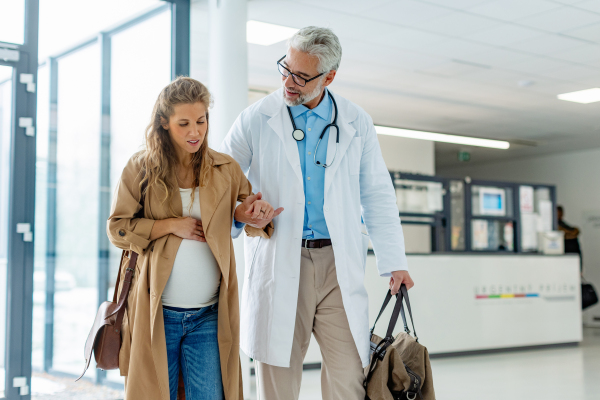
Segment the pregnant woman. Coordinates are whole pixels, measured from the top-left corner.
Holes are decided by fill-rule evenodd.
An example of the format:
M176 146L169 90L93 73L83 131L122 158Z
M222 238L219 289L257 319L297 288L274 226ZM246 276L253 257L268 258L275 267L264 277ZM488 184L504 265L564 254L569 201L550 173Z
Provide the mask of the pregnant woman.
M273 228L269 222L284 209L274 210L259 194L251 195L251 186L238 165L231 157L208 148L208 139L210 94L204 85L193 79L180 77L163 89L155 104L150 125L146 130L146 149L133 155L124 169L116 191L107 230L111 242L116 246L139 254L121 332L122 342L119 361L121 375L125 376L125 400L173 400L177 399L178 377L182 371L186 400L243 399L240 373L238 288L231 232L240 232L244 222L247 235L269 238Z

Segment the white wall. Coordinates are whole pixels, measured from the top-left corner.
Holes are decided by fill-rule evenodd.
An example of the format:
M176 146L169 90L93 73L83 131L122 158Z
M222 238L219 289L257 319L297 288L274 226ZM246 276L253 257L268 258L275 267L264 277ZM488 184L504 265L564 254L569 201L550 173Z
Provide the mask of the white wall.
M582 248L584 264L584 276L595 284L596 289L600 289L600 178L600 148L590 150L550 155L533 158L447 169L441 168L436 172L440 175L451 177L460 177L469 176L475 179L487 179L534 183L543 183L557 185L557 203L565 207L565 222L577 226L582 230L580 241ZM585 317L588 322L592 318L600 318L600 306L595 306L588 310Z
M382 135L378 135L383 157L389 170L428 175L435 175L435 154L434 143L430 141L421 140Z

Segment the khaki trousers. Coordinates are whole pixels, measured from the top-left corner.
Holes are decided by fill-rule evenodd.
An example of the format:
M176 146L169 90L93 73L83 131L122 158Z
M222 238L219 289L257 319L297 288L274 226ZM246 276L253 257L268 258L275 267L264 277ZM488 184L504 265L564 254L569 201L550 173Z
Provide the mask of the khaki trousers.
M289 368L273 366L256 361L258 386L257 391L259 400L298 400L302 378L303 362L313 332L322 353L321 387L323 400L364 400L365 394L363 387L364 374L359 354L352 336L342 300L341 292L337 279L335 262L332 245L318 249L302 249L298 301L293 344Z

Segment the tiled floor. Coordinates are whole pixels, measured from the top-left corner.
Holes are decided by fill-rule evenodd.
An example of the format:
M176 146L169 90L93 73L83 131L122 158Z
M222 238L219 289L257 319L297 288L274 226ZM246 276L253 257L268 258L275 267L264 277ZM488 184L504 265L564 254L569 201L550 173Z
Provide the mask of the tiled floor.
M437 399L442 400L590 400L600 400L600 329L586 328L584 332L584 340L580 346L573 347L457 357L432 360L433 373ZM73 380L36 374L32 380L33 400L65 400L69 399L86 400L114 400L122 398L122 393L111 389L95 386L87 382L74 384ZM320 389L320 371L314 370L304 372L300 400L321 400Z

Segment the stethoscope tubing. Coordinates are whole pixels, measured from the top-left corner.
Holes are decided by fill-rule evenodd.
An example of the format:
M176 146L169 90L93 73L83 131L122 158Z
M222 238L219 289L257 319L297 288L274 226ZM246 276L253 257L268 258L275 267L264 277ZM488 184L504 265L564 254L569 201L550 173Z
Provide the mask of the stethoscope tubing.
M329 92L329 96L332 101L334 108L334 115L333 122L327 125L323 130L320 135L314 152L313 161L315 165L325 168L330 167L333 163L337 154L337 150L339 143L339 128L337 124L338 111L337 104L333 97ZM315 159L316 157L320 143L328 129L332 128L336 128L336 146L333 159L330 164L321 163ZM305 133L301 129L297 129L290 107L286 106L294 129L292 134L293 138L297 141L302 141L306 137Z

